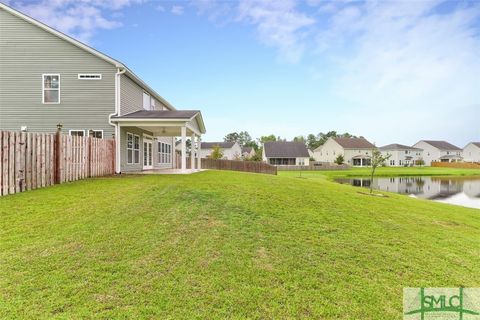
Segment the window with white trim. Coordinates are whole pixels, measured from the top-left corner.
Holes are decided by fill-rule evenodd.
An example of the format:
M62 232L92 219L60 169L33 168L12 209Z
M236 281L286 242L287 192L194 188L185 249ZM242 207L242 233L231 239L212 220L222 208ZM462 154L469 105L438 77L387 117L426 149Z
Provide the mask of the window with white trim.
M84 130L69 130L69 135L72 136L77 136L84 137L85 135L85 134Z
M162 142L158 142L158 163L165 164L170 164L172 161L172 157L171 152L172 154L172 148L171 144L164 143Z
M127 164L139 164L140 162L140 137L131 133L127 133Z
M102 74L78 74L78 79L81 80L101 80L102 78Z
M103 137L103 130L90 130L89 132L90 136L95 137L93 138L98 138L102 139Z
M60 74L43 74L42 79L42 100L43 104L56 104L60 103Z
M144 90L143 95L143 108L146 110L151 110L151 100L150 95L146 92Z

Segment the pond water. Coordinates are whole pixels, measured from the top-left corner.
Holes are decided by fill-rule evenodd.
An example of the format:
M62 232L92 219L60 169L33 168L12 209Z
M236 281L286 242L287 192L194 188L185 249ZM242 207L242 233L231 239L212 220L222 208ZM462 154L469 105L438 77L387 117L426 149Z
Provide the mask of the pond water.
M382 177L374 178L372 183L371 179L363 177L353 178L343 178L334 180L340 183L349 184L360 187L369 187L373 182L373 188L377 190L399 193L408 195L414 197L473 208L480 209L480 177L423 177Z

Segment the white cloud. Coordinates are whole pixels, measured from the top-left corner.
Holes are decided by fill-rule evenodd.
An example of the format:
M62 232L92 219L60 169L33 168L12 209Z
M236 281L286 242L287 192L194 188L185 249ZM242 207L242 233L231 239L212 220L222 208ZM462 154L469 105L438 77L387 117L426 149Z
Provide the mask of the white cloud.
M156 10L160 12L165 12L165 8L161 5L157 5L159 6L156 6Z
M179 5L173 5L171 9L171 13L177 15L183 15L184 11L184 7Z
M260 41L266 45L278 48L281 57L287 61L293 63L298 62L301 58L305 49L305 42L303 41L306 36L305 32L305 28L314 24L315 20L304 13L299 12L296 8L296 1L292 0L287 0L279 1L273 0L265 1L243 0L239 2L238 11L238 20L247 22L256 26Z
M106 17L106 13L112 13L112 17L119 12L117 11L133 4L138 4L144 2L144 0L84 0L80 1L74 0L44 0L32 2L32 1L21 0L19 1L10 1L10 5L17 9L50 26L56 29L72 36L84 42L89 42L97 30L102 29L111 29L121 26L121 23L115 19Z

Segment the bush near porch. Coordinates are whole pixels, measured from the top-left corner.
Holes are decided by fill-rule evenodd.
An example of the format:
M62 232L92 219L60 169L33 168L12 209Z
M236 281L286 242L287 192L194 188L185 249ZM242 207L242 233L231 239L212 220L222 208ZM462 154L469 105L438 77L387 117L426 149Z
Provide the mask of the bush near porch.
M171 176L127 176L89 179L0 198L0 319L62 318L203 319L245 318L386 319L401 318L403 287L480 286L480 216L478 210L429 202L392 194L387 198L366 197L358 194L356 188L331 182L324 177L335 172L310 172L299 179L296 172L283 172L278 176L219 171L209 171L191 175ZM450 169L430 168L438 174L450 174Z

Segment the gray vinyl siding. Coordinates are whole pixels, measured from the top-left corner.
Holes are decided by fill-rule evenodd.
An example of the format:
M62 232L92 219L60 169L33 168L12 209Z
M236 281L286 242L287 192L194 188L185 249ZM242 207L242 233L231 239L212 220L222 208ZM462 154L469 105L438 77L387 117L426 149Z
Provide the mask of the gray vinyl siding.
M122 115L141 110L143 110L143 93L144 91L150 94L148 90L145 90L135 82L127 76L123 74L120 81L120 106L120 114ZM155 99L155 110L163 110L168 108L156 99Z
M120 142L121 168L121 172L125 172L140 171L143 169L143 134L147 134L153 136L151 132L143 130L139 128L135 127L121 127L121 131L120 133L121 137ZM127 164L127 133L131 133L140 136L140 162L137 164ZM155 152L153 152L153 164L155 161Z
M104 130L104 136L110 138L114 132L114 127L108 124L108 115L115 112L115 78L116 68L111 64L36 26L5 11L0 8L0 128L6 130L19 130L21 126L27 126L30 132L54 132L58 123L63 124L63 131L67 133L72 129L87 129ZM42 104L42 74L60 74L60 104ZM78 80L78 73L102 73L102 80Z
M158 169L162 169L173 168L173 167L175 160L175 142L173 137L157 137L158 141L154 141L154 150L153 163L155 168ZM169 144L172 146L171 151L171 158L172 160L170 164L159 163L158 144L158 142L161 142Z

